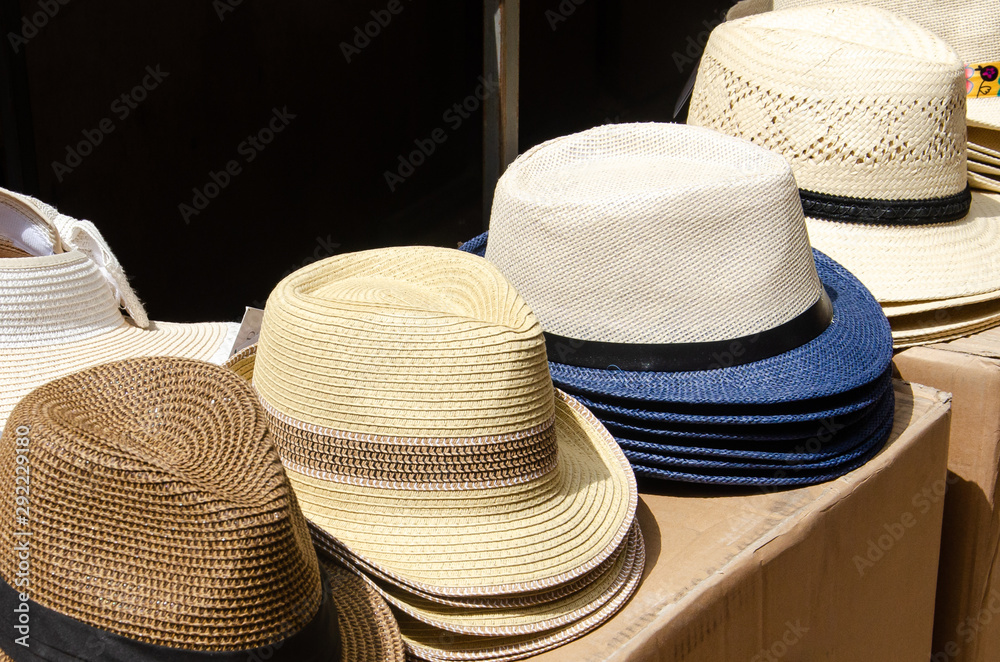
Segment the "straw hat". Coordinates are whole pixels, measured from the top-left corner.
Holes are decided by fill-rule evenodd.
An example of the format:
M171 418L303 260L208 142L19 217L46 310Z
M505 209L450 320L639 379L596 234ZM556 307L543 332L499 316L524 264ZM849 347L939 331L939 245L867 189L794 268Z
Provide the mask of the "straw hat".
M877 303L853 276L824 256L810 250L796 184L786 161L769 152L713 131L671 124L625 124L599 127L543 143L520 156L501 177L495 193L488 244L485 235L463 245L463 250L481 252L507 276L534 310L547 335L553 380L562 387L592 400L626 398L637 403L714 403L720 407L773 404L835 396L875 381L885 372L891 357L888 325Z
M257 349L236 356L229 365L251 378L269 419L286 468L307 517L315 527L344 545L357 560L399 586L438 596L480 596L531 593L562 585L591 571L618 550L631 528L637 500L634 478L623 455L605 429L576 401L553 388L547 367L544 340L535 317L507 281L488 263L458 251L426 247L404 247L342 255L317 262L283 279L268 298Z
M62 661L82 654L134 661L263 659L313 662L402 660L402 643L385 603L342 568L320 568L307 528L252 390L232 372L203 362L170 358L142 358L110 363L60 378L34 390L17 405L0 440L0 486L12 500L0 520L0 536L12 552L0 556L0 592L8 625L0 641L7 659L27 659L16 637L27 634L31 660ZM10 620L23 603L29 626L19 634Z
M227 357L239 325L222 323L178 324L149 321L117 261L93 223L75 220L32 198L0 189L0 428L18 400L39 385L72 372L109 361L136 356L171 355L222 363Z
M961 60L946 43L913 22L880 9L851 5L836 5L771 12L720 25L709 39L694 89L688 122L749 139L788 158L802 193L811 243L856 274L882 303L936 302L933 307L950 307L949 300L1000 291L1000 197L968 191L965 153L965 82Z
M726 18L733 19L773 10L783 10L807 6L826 5L842 2L879 8L909 19L941 38L957 52L966 67L968 103L967 118L969 126L996 130L1000 129L1000 82L992 84L982 79L980 68L1000 62L1000 13L992 0L744 0L730 10ZM969 139L970 148L977 144L971 135Z

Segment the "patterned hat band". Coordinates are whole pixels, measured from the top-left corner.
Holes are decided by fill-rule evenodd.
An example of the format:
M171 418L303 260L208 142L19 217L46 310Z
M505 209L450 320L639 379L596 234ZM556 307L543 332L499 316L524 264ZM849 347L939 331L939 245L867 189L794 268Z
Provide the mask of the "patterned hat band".
M965 218L969 214L972 200L971 189L967 184L965 189L957 194L935 198L902 200L888 200L831 195L807 190L799 190L804 212L807 217L830 221L871 225L915 226L952 222Z
M460 438L411 438L338 431L297 421L279 412L261 396L271 435L286 467L322 480L379 488L441 491L483 489L510 486L541 479L557 467L558 450L553 417L544 423L527 430L506 435Z

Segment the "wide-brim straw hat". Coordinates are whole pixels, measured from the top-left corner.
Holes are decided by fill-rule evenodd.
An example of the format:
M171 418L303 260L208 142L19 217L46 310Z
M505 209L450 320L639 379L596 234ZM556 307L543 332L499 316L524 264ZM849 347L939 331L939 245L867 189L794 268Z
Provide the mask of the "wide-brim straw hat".
M36 200L0 189L0 429L16 403L35 387L72 372L114 360L142 356L177 356L221 363L227 359L239 325L226 323L179 324L150 321L128 283L120 266L95 226L88 221L77 221Z
M284 464L308 520L319 530L348 549L352 557L399 586L441 596L487 596L537 592L573 581L601 564L621 546L631 528L637 502L635 481L626 459L603 426L575 400L551 387L542 334L534 315L507 280L487 262L456 250L427 247L400 247L332 257L295 272L280 282L267 301L258 345L235 356L228 365L251 380L270 419Z
M12 499L8 512L0 517L0 533L14 550L0 559L0 592L6 613L15 614L25 592L30 600L30 659L60 662L83 653L99 658L105 652L132 662L262 659L317 662L402 660L402 645L390 613L380 598L335 567L321 568L302 515L253 391L232 372L204 362L175 358L138 358L106 364L63 377L35 389L16 406L0 440L1 482ZM9 616L0 644L9 659L26 659ZM13 500L19 476L30 482L21 502ZM13 553L27 540L25 556Z
M640 412L650 420L672 420L716 424L781 422L822 418L865 406L864 393L871 391L875 382L882 379L890 363L892 354L889 326L879 305L865 287L851 274L821 253L813 251L816 272L832 304L832 320L822 333L810 341L781 354L745 364L697 371L669 372L585 368L562 363L551 357L550 368L553 380L603 416L606 411ZM694 414L664 411L651 405L660 402L692 404L751 405L776 405L775 410L744 411L736 414L719 411ZM850 392L850 402L838 402L833 409L821 407L803 412L781 407L787 403L837 397ZM487 256L488 232L462 245L462 250ZM650 253L646 260L652 262L662 252ZM632 405L623 405L615 399L632 401Z
M788 158L802 193L812 244L855 274L882 303L937 302L934 307L948 307L943 301L1000 291L1000 196L968 190L965 123L965 81L961 59L947 43L910 20L881 9L855 5L825 5L765 13L722 24L714 30L705 48L687 122L749 139Z

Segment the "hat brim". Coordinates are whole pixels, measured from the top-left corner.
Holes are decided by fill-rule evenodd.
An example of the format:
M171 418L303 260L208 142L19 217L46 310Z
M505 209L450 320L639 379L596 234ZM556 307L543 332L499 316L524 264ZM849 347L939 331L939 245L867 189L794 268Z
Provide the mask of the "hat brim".
M971 171L968 174L968 180L971 187L985 191L996 193L1000 193L1000 181L986 175L985 175Z
M714 426L729 425L775 425L816 422L827 418L843 416L865 410L877 402L891 387L891 372L887 368L881 379L842 394L812 401L781 403L777 405L773 403L757 405L762 411L758 414L733 407L730 414L712 413L679 413L666 407L676 407L676 403L663 404L650 401L630 401L605 395L602 400L590 399L581 395L575 395L580 402L603 420L645 421L665 426L678 424ZM705 407L697 410L716 411L721 409ZM782 406L788 410L784 413L778 413Z
M902 317L915 314L952 309L985 302L1000 300L1000 290L980 294L954 298L925 301L890 303L882 303L883 310L889 319L891 325L894 318Z
M562 628L538 634L509 637L481 637L447 632L411 618L402 613L399 618L401 631L410 657L431 662L504 662L522 659L547 651L579 638L607 621L617 613L634 594L642 578L645 561L644 541L640 540L637 550L636 570L616 595L599 609L587 617Z
M397 584L437 596L528 594L566 583L595 569L619 548L630 531L638 500L635 480L625 456L601 423L577 401L555 388L555 435L559 449L556 467L541 479L517 485L467 490L414 490L343 483L307 473L303 468L286 463L285 468L306 518L365 564ZM252 382L255 346L233 357L226 365Z
M967 125L974 128L992 130L1000 130L1000 101L994 97L988 98L971 98L967 100Z
M710 444L703 439L690 438L686 443L679 443L671 437L663 441L655 435L640 435L624 430L618 435L615 428L609 426L623 450L650 454L683 460L757 463L776 462L787 464L808 465L841 457L864 443L885 418L892 415L892 393L888 392L877 405L862 416L850 421L830 419L813 425L806 437L778 439L757 439L714 441Z
M806 220L812 242L850 271L869 288L879 302L909 302L955 298L1000 290L1000 195L973 190L969 214L959 221L922 226L877 226L828 221L810 218Z
M636 523L614 558L613 563L592 578L591 582L551 602L528 606L507 605L502 598L493 607L481 606L476 608L448 606L421 598L370 576L364 578L395 609L417 620L449 632L480 636L516 636L539 633L564 627L584 618L597 611L618 594L631 577L643 570L636 566L642 544L642 538ZM339 553L335 553L341 562L352 566L352 562ZM362 569L354 568L360 573Z
M625 398L642 402L669 402L697 404L753 405L776 404L835 396L869 384L882 376L891 361L891 336L888 322L879 305L857 278L827 256L813 249L817 272L830 298L834 312L832 322L823 333L808 343L788 352L755 362L712 370L689 372L647 372L582 368L549 361L550 372L556 385L578 395L587 395L588 399ZM461 245L461 250L483 256L488 239L486 232Z
M349 570L337 564L321 560L331 588L331 597L337 613L337 621L340 631L342 654L342 662L404 662L405 650L398 624L385 601L369 584Z
M677 471L633 462L632 466L637 476L661 480L730 486L803 486L821 483L838 478L864 465L876 455L885 445L893 428L891 418L850 460L829 471L807 475L803 475L794 467L763 472L759 475L727 475L729 472L715 473L699 473L688 471Z
M734 453L724 454L727 449L702 449L693 447L672 449L663 447L658 448L656 444L619 440L627 457L632 463L695 473L716 473L728 475L766 475L781 471L807 476L818 474L826 475L840 467L850 465L853 460L864 453L871 444L876 443L878 434L887 424L891 425L895 398L890 394L869 417L855 426L839 431L824 445L816 440L821 449L814 453L806 452L806 439L800 446L803 451L788 453L740 450L738 455Z
M26 395L36 388L55 379L98 365L122 359L155 356L166 356L195 359L221 364L228 357L228 346L232 344L238 325L226 323L209 323L183 324L151 321L149 329L140 329L123 319L121 327L80 340L59 344L25 348L15 347L0 348L0 430L4 425L15 405Z
M948 336L961 336L1000 324L1000 301L989 300L980 303L903 316L895 317L890 320L895 345L906 343L920 342L925 339L933 339Z

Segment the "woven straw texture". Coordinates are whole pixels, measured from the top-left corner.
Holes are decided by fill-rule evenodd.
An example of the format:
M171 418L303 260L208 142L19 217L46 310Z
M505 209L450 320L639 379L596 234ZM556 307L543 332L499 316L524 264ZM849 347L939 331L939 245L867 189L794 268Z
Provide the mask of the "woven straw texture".
M331 597L337 611L337 620L341 636L342 662L402 662L405 658L405 651L398 624L390 609L377 591L353 572L340 565L323 561L331 589Z
M838 5L795 9L758 15L718 26L707 44L693 95L689 122L752 140L787 157L802 189L824 194L862 198L922 200L957 194L967 185L964 114L965 98L964 75L960 60L947 44L911 21L872 7ZM881 302L905 302L966 296L1000 289L1000 235L997 203L974 192L972 212L961 221L917 227L875 226L807 219L811 242L860 278ZM913 262L920 261L920 278L914 277Z
M910 19L940 37L955 49L965 63L985 63L1000 59L1000 17L995 1L985 0L849 0L853 4L880 8ZM780 10L806 6L834 3L838 0L773 0L773 9Z
M604 427L575 401L551 387L540 326L508 281L488 262L458 251L425 247L404 247L336 256L297 271L279 284L267 302L259 345L234 357L229 364L254 383L268 416L275 422L274 438L307 518L360 561L397 585L440 596L500 595L537 592L565 584L593 570L620 548L634 517L638 494L626 460Z
M0 490L14 495L16 429L28 427L30 471L31 597L37 603L95 627L140 641L174 648L209 651L244 650L273 643L304 627L317 614L321 595L319 568L306 524L267 432L263 414L247 384L224 369L197 361L152 358L117 362L86 370L42 386L24 398L14 411L0 443ZM16 544L13 507L0 517L0 537L10 549ZM0 555L0 575L13 586L16 555Z
M957 194L965 188L965 89L962 63L946 43L910 21L876 9L850 5L841 5L768 13L720 25L711 36L702 59L687 122L745 138L785 156L791 164L800 189L859 198L920 199Z
M100 258L71 247L63 251L63 241L54 224L45 216L58 213L38 201L0 189L0 232L4 232L0 246L0 427L4 424L14 405L36 386L81 369L128 357L165 355L223 362L227 345L239 326L232 324L177 324L149 322L142 313L146 328L139 328L133 318L125 318L120 310L122 290L128 287L123 275L112 277L109 264L118 264L99 250ZM82 233L70 218L65 224ZM94 237L84 233L89 245Z
M524 153L503 174L495 192L486 257L508 277L533 310L546 331L576 339L628 343L684 343L737 338L773 328L796 317L816 302L822 292L810 253L795 183L786 162L762 150L713 132L672 124L628 124L603 126L541 144Z
M432 662L485 661L499 662L529 657L562 645L580 637L608 620L627 603L638 587L645 564L645 547L637 525L632 532L640 538L635 546L635 561L632 572L620 590L599 609L585 618L563 627L541 633L508 637L486 637L458 634L437 628L402 614L398 618L407 650L407 658Z

